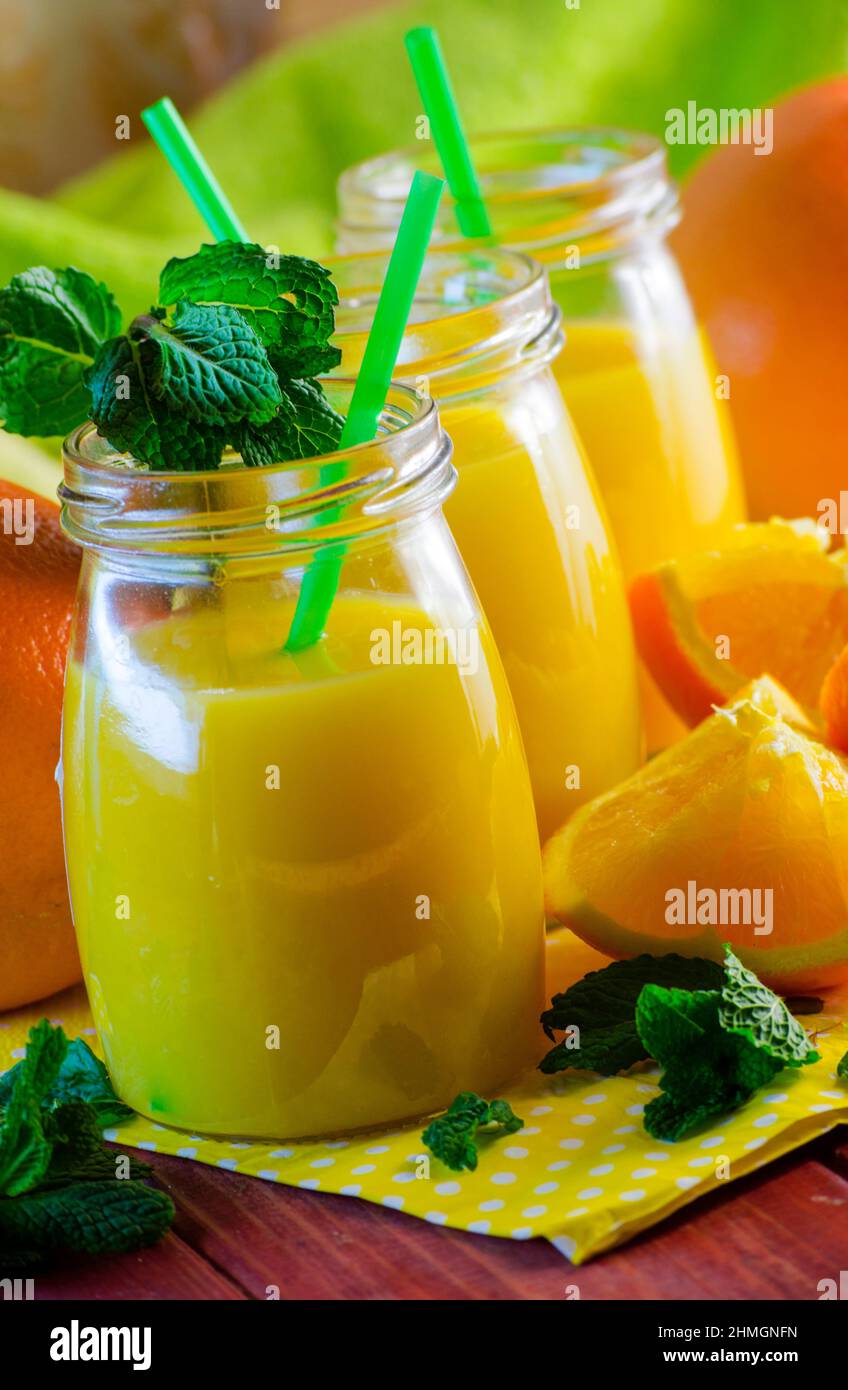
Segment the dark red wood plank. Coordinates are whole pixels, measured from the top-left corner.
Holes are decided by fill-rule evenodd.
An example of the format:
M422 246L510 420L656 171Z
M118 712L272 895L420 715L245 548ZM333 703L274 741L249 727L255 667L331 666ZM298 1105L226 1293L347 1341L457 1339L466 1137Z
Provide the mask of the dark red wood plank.
M207 1261L203 1256L173 1230L155 1246L120 1256L89 1258L67 1256L42 1271L33 1271L35 1298L49 1300L83 1299L88 1300L239 1300L250 1297L237 1283ZM167 1170L157 1175L158 1185L168 1191L176 1205L180 1199L178 1193L172 1189ZM185 1165L175 1160L172 1167L176 1170Z
M583 1299L815 1299L819 1279L836 1275L848 1257L848 1222L833 1222L834 1207L848 1206L848 1180L806 1152L804 1157L790 1157L687 1208L646 1235L576 1270L545 1241L512 1242L454 1232L355 1200L286 1188L161 1155L151 1156L178 1204L177 1233L254 1297L263 1298L276 1286L284 1299L564 1299L568 1286L577 1286Z
M248 1296L237 1284L214 1268L199 1254L172 1233L157 1245L127 1255L88 1259L67 1259L43 1272L33 1272L35 1299L135 1300L142 1301L158 1299L195 1300L225 1300L242 1299Z
M830 1135L819 1141L817 1147L821 1155L822 1160L848 1179L848 1127L840 1126Z

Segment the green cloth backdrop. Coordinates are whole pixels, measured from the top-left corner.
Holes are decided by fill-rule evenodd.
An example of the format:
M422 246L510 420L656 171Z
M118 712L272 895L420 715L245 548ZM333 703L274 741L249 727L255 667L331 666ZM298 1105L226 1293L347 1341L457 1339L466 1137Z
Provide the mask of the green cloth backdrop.
M317 255L331 249L336 177L346 165L371 154L411 142L421 107L401 41L407 27L428 22L438 27L470 131L568 122L616 124L663 133L666 110L693 101L712 108L766 105L790 88L845 69L848 52L848 0L680 0L535 0L423 0L382 9L278 51L259 63L189 118L194 133L252 236L288 251ZM160 267L170 255L188 253L209 234L147 136L137 111L127 111L133 138L116 144L115 158L60 191L50 202L0 190L0 283L30 264L79 265L107 281L128 317L151 304ZM672 167L679 175L702 151L679 145L670 149Z

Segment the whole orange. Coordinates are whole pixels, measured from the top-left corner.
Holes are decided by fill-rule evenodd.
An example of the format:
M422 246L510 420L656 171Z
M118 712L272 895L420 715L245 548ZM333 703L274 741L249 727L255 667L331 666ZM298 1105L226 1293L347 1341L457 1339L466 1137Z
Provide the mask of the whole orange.
M757 154L753 145L726 145L715 149L698 166L683 192L684 217L672 240L700 317L707 327L721 373L729 377L729 405L740 449L752 517L818 515L821 501L838 501L847 484L848 416L845 406L845 325L848 320L848 78L840 77L798 91L773 107L773 152Z
M0 479L0 825L0 1010L37 1000L76 981L81 975L69 908L63 855L59 796L55 776L59 755L64 666L79 566L79 552L61 533L57 505Z

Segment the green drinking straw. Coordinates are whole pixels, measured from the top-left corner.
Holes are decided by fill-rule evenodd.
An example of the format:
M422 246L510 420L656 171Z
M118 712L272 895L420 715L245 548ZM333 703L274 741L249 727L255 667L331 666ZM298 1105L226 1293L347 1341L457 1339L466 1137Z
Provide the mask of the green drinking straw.
M141 112L142 118L150 133L185 188L216 240L248 241L249 237L170 98L164 97Z
M431 235L444 183L441 178L419 171L415 175L404 210L371 327L338 448L340 452L373 439L377 433L380 414L384 406ZM288 651L300 651L319 640L335 596L345 549L342 544L318 554L305 574L286 645ZM321 485L329 485L338 480L344 467L335 463L321 470Z
M419 27L406 32L405 43L419 91L431 128L440 159L456 206L457 221L464 236L470 238L490 237L492 229L464 132L455 98L437 34L431 27Z
M397 235L338 448L344 451L374 438L408 320L444 184L441 178L420 172L415 176ZM141 113L147 128L186 189L217 240L250 240L244 229L170 99L165 97ZM335 597L345 548L340 544L318 555L305 574L285 649L298 652L318 642ZM329 486L343 474L343 465L333 464L320 469L320 485Z

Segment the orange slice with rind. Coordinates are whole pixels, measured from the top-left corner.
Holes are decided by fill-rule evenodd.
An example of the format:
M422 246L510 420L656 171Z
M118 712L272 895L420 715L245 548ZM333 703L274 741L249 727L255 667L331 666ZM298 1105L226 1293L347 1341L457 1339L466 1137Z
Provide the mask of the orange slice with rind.
M848 641L848 550L831 548L831 534L811 519L788 521L776 518L768 522L737 525L729 533L723 548L668 562L636 578L630 586L630 602L639 653L670 704L691 727L710 715L711 706L725 702L765 670L784 686L817 723L819 690L828 671Z
M848 761L820 739L798 704L770 678L762 677L614 790L581 807L544 848L547 910L594 948L616 958L672 952L721 960L724 941L767 983L783 992L822 988L848 976Z

